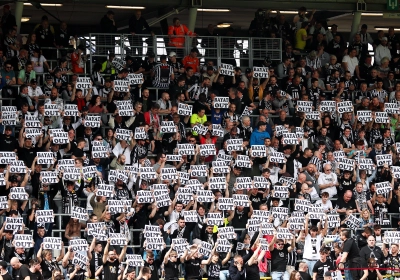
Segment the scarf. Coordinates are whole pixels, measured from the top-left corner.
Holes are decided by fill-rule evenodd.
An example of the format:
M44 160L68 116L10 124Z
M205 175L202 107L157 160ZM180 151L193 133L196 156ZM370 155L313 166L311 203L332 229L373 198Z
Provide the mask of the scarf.
M28 94L23 94L21 91L20 95L21 97L26 98L27 101L29 106L33 106L32 100L31 99Z

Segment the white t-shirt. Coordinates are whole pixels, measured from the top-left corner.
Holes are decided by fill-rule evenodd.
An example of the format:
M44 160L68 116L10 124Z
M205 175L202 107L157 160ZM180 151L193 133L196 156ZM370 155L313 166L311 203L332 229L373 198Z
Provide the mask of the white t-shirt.
M34 90L31 86L28 86L28 95L31 97L35 97L35 96L39 97L39 96L43 95L43 92L41 88L40 87L36 87Z
M33 57L32 55L31 60L33 64L34 70L34 71L38 73L43 73L44 71L43 63L47 61L44 56L41 55L39 58Z
M354 76L354 74L356 66L358 66L359 62L357 58L357 57L350 58L349 54L348 56L347 54L345 57L344 55L342 62L346 62L347 63L348 71L352 74L350 75Z
M320 234L315 237L311 237L310 233L306 235L304 247L303 259L314 260L319 260L320 256L319 251L320 251L321 241L321 236Z
M326 200L328 201L324 204L321 199L319 200L317 200L315 204L318 205L319 205L320 208L321 206L324 211L329 211L332 207L333 209L332 202L330 200Z
M126 158L125 163L125 165L130 165L131 163L131 156L130 158L131 149L129 145L126 148L122 148L120 143L117 143L113 150L113 154L117 157L121 154L123 153L124 154Z
M337 178L336 174L331 172L330 174L321 173L318 179L318 185L325 185L330 183L337 184ZM329 194L329 198L331 198L335 195L337 194L337 190L336 186L331 186L333 187L330 187L323 189L320 190L321 194L323 192L328 192Z

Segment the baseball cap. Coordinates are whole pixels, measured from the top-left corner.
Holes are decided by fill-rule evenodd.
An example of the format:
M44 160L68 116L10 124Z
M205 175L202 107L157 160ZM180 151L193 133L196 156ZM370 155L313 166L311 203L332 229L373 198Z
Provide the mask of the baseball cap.
M252 71L252 69L250 68L246 68L245 73L251 73Z
M37 80L36 79L32 79L31 78L30 83L33 84L37 83Z
M50 75L46 75L45 78L47 80L53 80L52 76Z
M176 56L176 53L174 52L170 52L169 54L169 58L170 57Z
M264 58L264 62L268 63L272 63L272 62L269 56L267 56Z
M87 106L84 106L82 109L82 111L88 111L89 110Z

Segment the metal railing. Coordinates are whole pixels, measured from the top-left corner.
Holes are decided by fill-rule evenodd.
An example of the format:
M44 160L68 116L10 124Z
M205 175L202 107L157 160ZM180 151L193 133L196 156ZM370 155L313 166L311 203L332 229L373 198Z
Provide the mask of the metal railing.
M193 47L198 48L200 55L199 59L203 62L209 60L213 60L215 64L226 63L243 68L248 67L253 67L253 60L263 60L267 55L272 60L281 61L282 53L281 47L282 43L281 38L261 38L245 37L205 36L192 37L188 36L182 37L182 47L177 47L170 44L170 39L168 35L158 35L152 36L144 34L143 35L119 34L90 33L88 36L84 36L80 39L85 45L90 55L90 67L92 68L94 60L100 59L104 59L110 52L123 59L128 55L142 59L149 50L153 51L157 58L160 55L167 55L172 51L177 52L179 60L188 54Z

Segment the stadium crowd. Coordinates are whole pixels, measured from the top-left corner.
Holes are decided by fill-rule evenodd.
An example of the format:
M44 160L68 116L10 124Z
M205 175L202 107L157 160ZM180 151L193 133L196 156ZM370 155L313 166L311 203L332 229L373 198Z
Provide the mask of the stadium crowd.
M364 24L347 46L334 24L329 31L326 24L301 7L291 23L282 14L272 17L268 11L258 10L249 30L250 36L283 38L283 61L273 61L268 57L254 63L259 67L243 69L236 67L233 57L218 65L214 59L212 36L202 40L198 45L206 50L204 65L200 63L199 50L195 47L185 56L181 34L197 36L176 18L169 30L168 57L148 51L143 62L136 58L136 50L141 56L140 38L123 61L109 51L107 60L95 63L89 79L84 76L86 48L81 45L72 53L60 59L58 67L50 70L45 58L47 46L67 47L69 42L56 41L68 36L65 22L61 27L65 36L53 31L46 18L30 36L26 46L19 47L15 29L10 27L4 40L5 52L0 52L2 88L2 100L0 147L0 206L3 224L0 230L0 280L123 279L220 279L243 280L271 276L273 280L339 280L343 275L350 280L374 280L400 276L399 229L400 194L397 180L400 176L399 109L400 96L398 38L392 27L373 41ZM154 34L138 10L130 21L131 36L140 36L144 26L148 33ZM103 32L116 32L114 14L111 10L101 21ZM2 23L12 19L9 8L5 7ZM374 58L368 53L368 44L374 44ZM207 36L216 35L211 24ZM37 73L47 73L42 81Z

